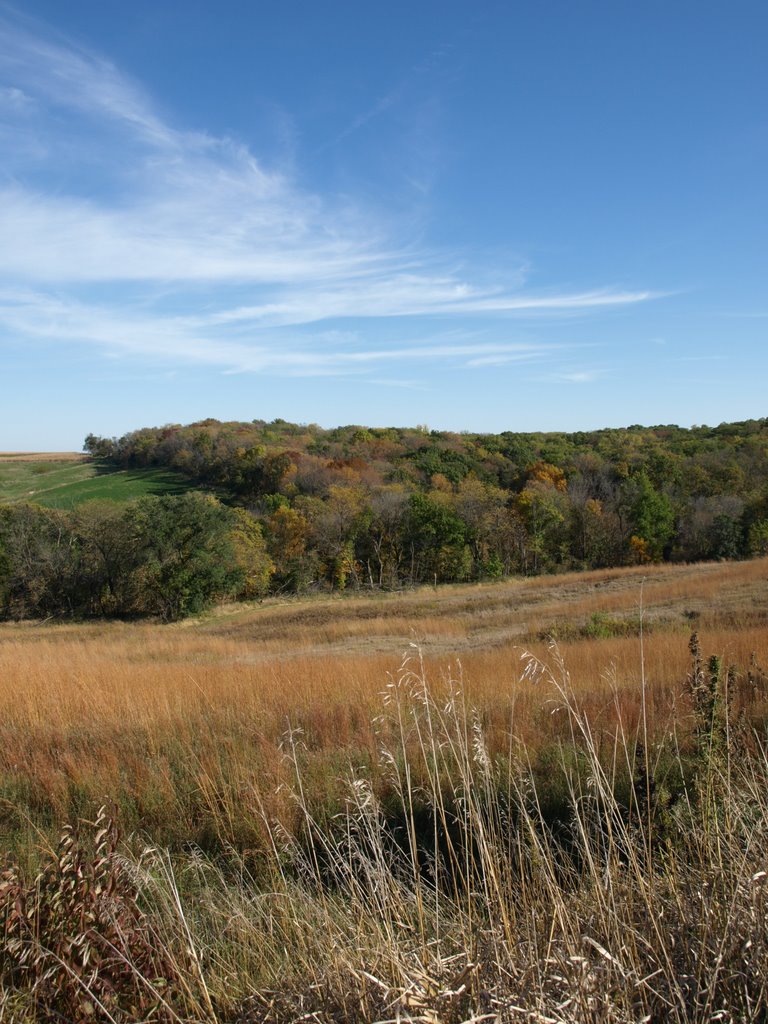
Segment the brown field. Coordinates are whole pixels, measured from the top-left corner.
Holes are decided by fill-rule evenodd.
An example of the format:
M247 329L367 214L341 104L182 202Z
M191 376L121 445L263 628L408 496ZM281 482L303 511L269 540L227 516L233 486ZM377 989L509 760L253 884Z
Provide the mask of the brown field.
M569 726L551 686L522 679L524 650L548 660L547 636L554 635L580 701L602 743L611 743L617 729L637 730L643 694L647 728L655 737L687 730L688 639L696 628L706 655L717 654L739 670L734 712L754 722L768 710L763 674L754 668L768 665L768 559L753 562L643 567L373 596L318 597L225 607L208 617L171 626L124 623L29 623L0 625L0 845L28 848L37 828L45 832L109 799L117 804L125 827L175 847L192 841L211 849L225 843L258 846L265 814L287 814L282 787L286 769L281 743L289 729L296 730L319 804L333 806L344 776L356 765L375 766L392 726L383 696L401 673L403 658L423 661L432 688L447 692L461 679L462 699L479 710L492 753L520 745L538 753L567 738Z
M21 1024L51 1020L215 1024L541 1022L572 1024L763 1022L768 1018L768 763L764 739L768 707L768 559L742 563L649 567L374 596L318 597L223 608L204 618L175 625L49 622L0 625L0 846L18 866L0 873L0 1021ZM705 657L715 653L729 666L729 714L717 719L691 699L689 638L695 628ZM61 821L75 824L83 845L68 831L55 849ZM111 818L119 822L128 843L120 844Z
M82 453L70 452L0 452L0 462L80 462L89 460L91 457Z

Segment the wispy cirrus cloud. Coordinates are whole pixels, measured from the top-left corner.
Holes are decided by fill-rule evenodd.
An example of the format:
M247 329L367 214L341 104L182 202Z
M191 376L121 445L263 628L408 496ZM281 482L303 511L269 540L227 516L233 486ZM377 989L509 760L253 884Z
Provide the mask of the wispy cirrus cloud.
M14 334L39 341L78 342L96 345L114 356L139 355L227 368L225 373L268 372L294 376L360 375L388 365L430 364L437 360L450 361L456 365L472 365L479 359L526 362L544 359L558 347L534 343L483 343L458 332L401 340L398 346L368 347L356 332L323 332L309 340L294 332L265 332L257 343L250 337L245 343L215 327L204 330L205 318L181 316L143 316L137 311L122 316L109 306L99 306L30 290L0 288L0 321ZM319 339L323 347L311 345Z
M480 342L452 343L433 327L415 327L431 317L461 327L478 318L564 316L633 305L654 297L649 291L601 287L578 291L527 292L523 267L514 264L490 276L480 267L463 267L451 256L402 239L405 235L345 197L318 197L280 169L266 168L246 146L232 139L176 130L139 85L106 60L25 21L0 14L0 141L5 172L0 178L0 273L7 285L0 297L0 329L8 339L96 345L108 353L208 364L225 370L295 374L355 373L376 365L452 360L479 367L542 357L544 346ZM365 327L396 318L417 318L406 327L413 344L389 339L368 341ZM328 322L355 321L353 352L327 337Z
M567 370L569 369L554 370L541 374L537 374L535 378L537 382L548 384L568 384L583 385L598 382L611 376L610 371L600 368L589 368L590 369Z
M604 378L607 374L605 370L595 369L556 373L552 378L564 383L585 384L594 382Z

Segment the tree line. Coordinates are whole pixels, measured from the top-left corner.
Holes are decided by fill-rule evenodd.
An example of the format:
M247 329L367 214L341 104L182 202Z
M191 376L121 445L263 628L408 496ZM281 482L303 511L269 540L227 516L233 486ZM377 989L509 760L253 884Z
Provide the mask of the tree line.
M119 438L86 437L85 448L93 457L118 467L164 467L182 473L201 490L181 497L147 498L122 506L90 502L67 514L28 505L0 509L0 613L7 615L156 615L168 620L194 612L223 597L256 597L271 592L300 592L309 588L388 588L660 561L738 558L768 553L768 419L708 427L644 427L576 433L504 434L456 434L419 428L383 429L349 426L331 430L282 422L224 423L214 420L133 431Z
M271 565L258 524L244 509L227 507L211 495L194 492L179 496L147 497L123 505L103 500L87 502L69 513L28 503L0 507L0 615L19 618L59 616L156 616L167 622L198 612L223 598L254 597L266 592Z

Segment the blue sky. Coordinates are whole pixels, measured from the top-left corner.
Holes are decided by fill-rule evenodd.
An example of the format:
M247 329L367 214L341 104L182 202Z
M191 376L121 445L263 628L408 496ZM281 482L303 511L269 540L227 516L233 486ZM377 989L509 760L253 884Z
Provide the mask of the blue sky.
M409 425L458 430L572 430L645 423L711 423L767 415L768 345L768 4L760 2L454 2L386 3L230 0L66 0L0 2L0 449L79 449L86 432L115 435L137 427L205 418Z

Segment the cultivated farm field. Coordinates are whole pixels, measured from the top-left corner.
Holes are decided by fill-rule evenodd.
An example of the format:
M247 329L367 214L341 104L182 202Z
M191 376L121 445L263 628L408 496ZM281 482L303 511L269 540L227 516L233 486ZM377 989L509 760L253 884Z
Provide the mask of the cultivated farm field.
M40 999L77 1019L267 1021L310 1020L690 1020L765 1019L767 958L765 729L768 714L768 559L747 562L652 566L366 596L323 596L230 606L183 624L34 622L0 625L0 845L15 865L5 892L24 892L30 921L53 928L57 915L34 904L45 887L64 892L69 876L91 879L54 936L58 959L67 965L53 986L46 952L0 980L2 1020L31 1020ZM86 910L102 922L75 949L61 937ZM108 923L92 895L108 872L114 900ZM23 889L53 854L64 822L74 826L37 884ZM121 954L119 970L95 935L106 931ZM90 943L102 973L82 963L81 949ZM136 932L150 928L151 950L142 946ZM147 919L131 918L138 898ZM718 953L729 968L710 970Z
M88 460L88 456L81 453L71 452L6 452L0 451L0 462L26 463L27 462L83 462Z

